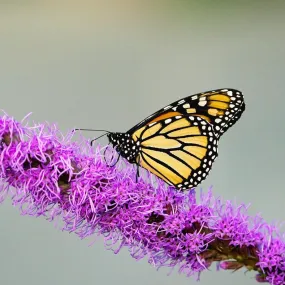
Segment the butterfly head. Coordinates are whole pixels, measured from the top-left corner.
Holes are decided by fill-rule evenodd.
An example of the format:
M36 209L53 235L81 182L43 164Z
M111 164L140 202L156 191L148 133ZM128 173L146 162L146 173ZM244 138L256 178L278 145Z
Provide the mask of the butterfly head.
M108 133L107 136L109 140L109 141L116 150L121 156L125 158L131 163L136 163L136 159L138 155L139 149L138 145L135 142L132 138L130 134L126 133L120 133L116 132L114 133Z

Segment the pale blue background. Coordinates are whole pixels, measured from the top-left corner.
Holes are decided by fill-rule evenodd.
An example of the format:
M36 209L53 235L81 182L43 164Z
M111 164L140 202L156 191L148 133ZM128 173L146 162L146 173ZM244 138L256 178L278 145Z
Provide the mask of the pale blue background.
M218 88L231 87L244 91L247 108L240 121L221 139L220 154L209 177L202 186L206 188L213 184L215 193L227 199L236 199L238 203L252 203L250 214L260 212L268 222L285 220L284 203L284 169L285 165L284 144L285 135L284 126L285 12L285 1L178 1L133 1L129 0L107 1L62 1L15 1L0 1L0 88L1 108L20 121L31 110L35 121L57 122L62 132L77 127L103 128L113 131L125 131L145 117L165 105L190 94ZM116 255L104 249L102 239L98 238L93 247L88 247L88 241L80 241L74 234L62 233L44 219L20 216L19 211L11 206L9 199L0 208L0 284L27 284L31 285L70 284L93 284L152 285L194 284L196 280L174 273L167 277L167 270L156 271L144 260L136 263L125 250ZM200 284L255 284L252 273L244 274L242 270L232 274L228 272L216 272L214 265L209 272L203 272Z

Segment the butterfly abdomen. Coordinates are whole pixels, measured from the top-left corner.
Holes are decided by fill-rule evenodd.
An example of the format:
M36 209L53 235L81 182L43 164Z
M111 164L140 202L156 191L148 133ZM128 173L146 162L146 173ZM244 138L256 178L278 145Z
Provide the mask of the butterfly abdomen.
M130 134L126 133L120 133L116 132L114 133L109 133L107 136L110 142L119 154L126 159L131 163L137 163L136 159L138 155L139 149L139 143L135 142L132 138Z

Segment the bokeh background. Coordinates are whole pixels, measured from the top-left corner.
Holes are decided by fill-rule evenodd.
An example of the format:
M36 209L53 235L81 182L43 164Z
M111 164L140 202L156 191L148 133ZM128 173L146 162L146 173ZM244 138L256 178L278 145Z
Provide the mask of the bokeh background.
M247 109L238 123L224 135L220 143L220 154L209 177L201 186L206 189L213 184L215 195L251 205L250 214L261 213L269 223L285 220L284 201L285 197L284 182L285 155L284 148L284 116L285 96L284 92L285 48L285 1L256 0L246 1L138 0L66 1L0 0L0 107L20 121L28 112L34 112L30 120L56 122L63 132L77 127L102 128L112 131L125 131L153 112L169 103L191 94L212 89L229 87L240 89L245 95ZM137 262L130 257L126 249L116 255L104 249L102 238L97 238L93 246L88 247L90 241L82 241L75 235L60 231L42 218L21 217L8 198L0 207L0 284L27 284L31 285L70 284L127 284L145 285L196 284L196 280L174 272L167 277L168 269L155 270L145 259ZM235 273L221 271L217 273L214 265L210 270L202 274L200 284L255 284L254 275L241 270ZM86 133L86 137L93 135Z

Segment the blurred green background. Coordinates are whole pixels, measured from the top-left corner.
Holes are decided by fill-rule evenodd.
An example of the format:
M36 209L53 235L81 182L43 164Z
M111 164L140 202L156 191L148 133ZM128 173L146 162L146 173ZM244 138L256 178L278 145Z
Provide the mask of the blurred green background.
M208 178L201 186L206 189L213 184L215 195L252 205L250 209L251 215L260 212L268 222L285 221L284 202L284 179L285 159L284 144L285 134L284 129L285 9L285 1L202 1L157 0L77 1L68 0L46 1L8 1L0 1L0 107L20 121L30 111L35 122L57 122L60 129L64 132L76 127L95 128L104 128L111 131L125 131L144 118L165 105L188 95L212 89L229 87L240 89L244 93L247 106L246 111L238 123L223 136L220 145L219 156ZM88 247L89 241L80 241L76 236L54 229L55 225L40 218L21 217L18 210L11 206L11 201L7 200L0 207L0 284L11 284L47 285L54 284L121 284L152 285L195 284L196 280L174 272L167 277L168 269L155 270L144 260L137 262L130 257L126 249L116 255L104 249L102 238L96 238L94 246ZM200 284L255 284L254 275L241 270L233 274L229 272L217 272L213 265L211 270L202 274Z

